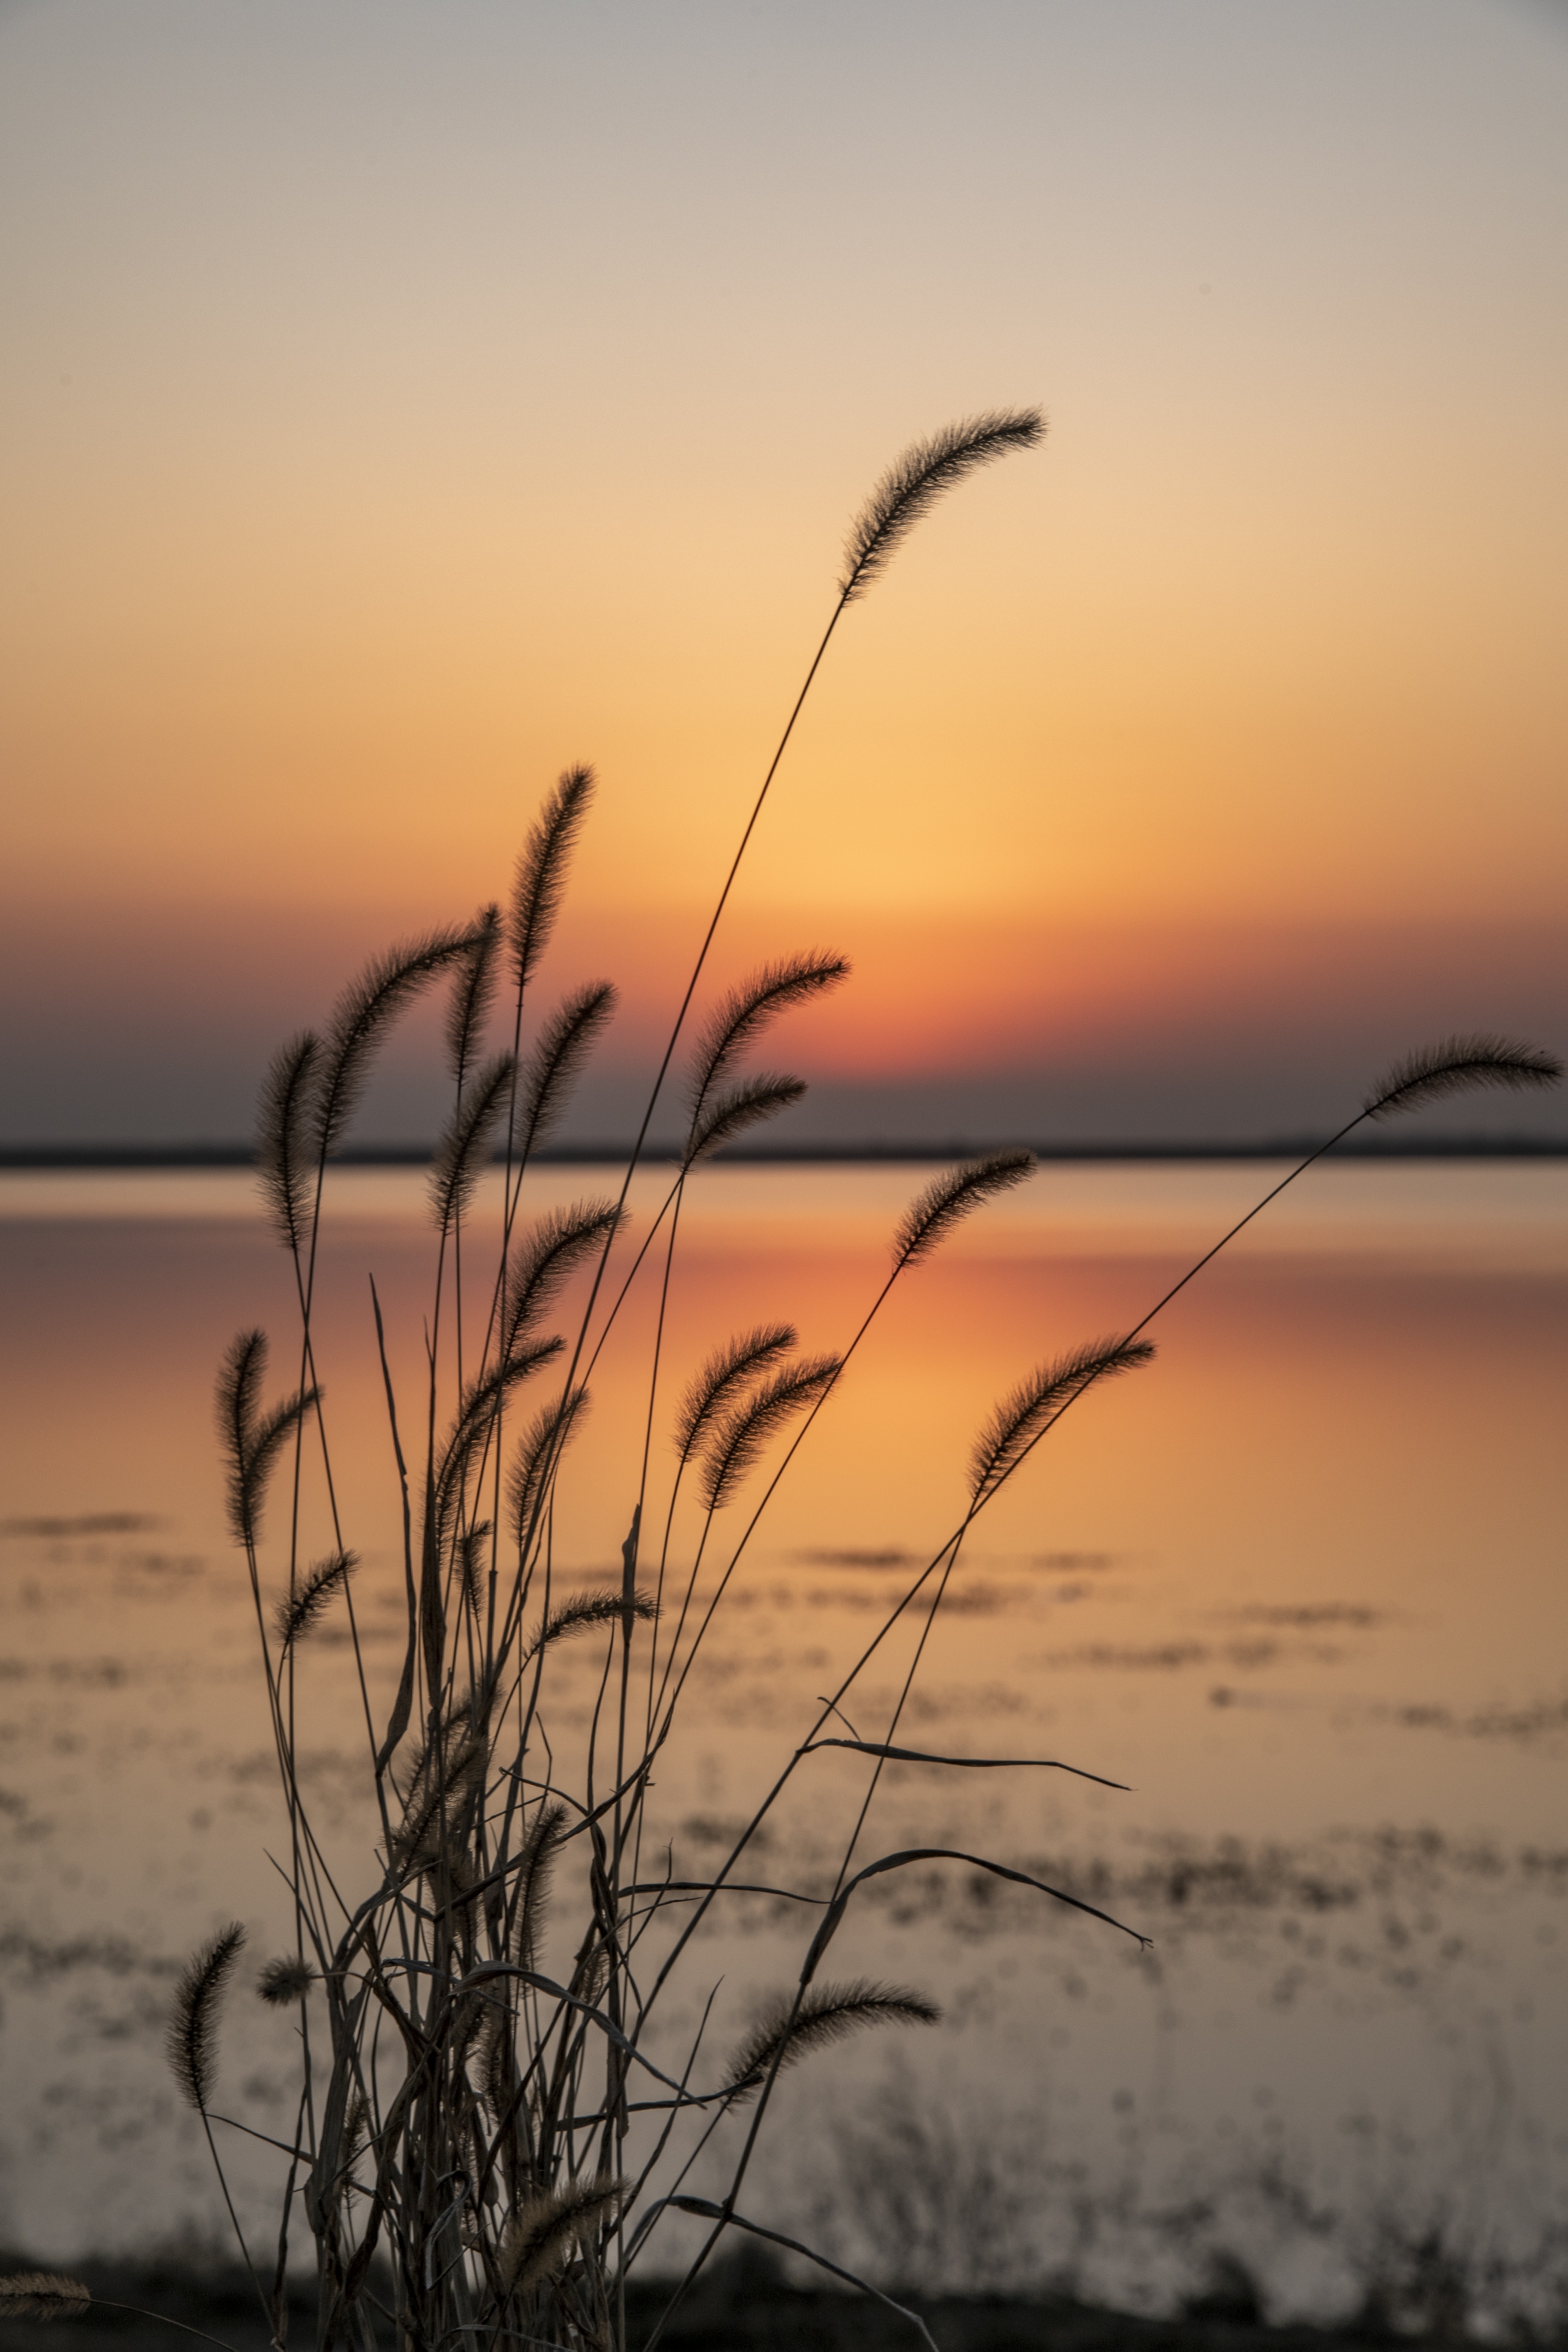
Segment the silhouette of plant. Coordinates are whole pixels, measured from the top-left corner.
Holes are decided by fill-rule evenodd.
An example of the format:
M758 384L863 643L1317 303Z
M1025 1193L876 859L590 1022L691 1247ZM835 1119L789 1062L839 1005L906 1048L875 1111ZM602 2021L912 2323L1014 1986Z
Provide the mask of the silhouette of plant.
M839 1352L802 1356L787 1323L722 1339L677 1409L668 1469L655 1454L666 1331L662 1306L644 1371L646 1433L618 1580L563 1595L555 1571L563 1465L634 1281L670 1296L685 1192L703 1158L799 1097L798 1079L745 1066L772 1022L844 980L843 959L815 953L769 966L711 1009L688 1057L685 1136L653 1220L639 1234L629 1192L692 1017L718 925L804 703L838 625L937 499L979 467L1040 441L1037 411L978 415L914 446L889 471L852 528L838 597L755 801L694 962L616 1194L530 1215L530 1171L614 1004L608 982L586 983L541 1017L533 993L595 785L586 766L564 772L523 846L510 905L390 951L345 992L324 1031L287 1044L267 1076L257 1155L268 1211L296 1281L299 1366L292 1390L266 1405L263 1335L236 1340L218 1384L232 1531L248 1573L287 1818L295 1948L265 1965L258 1994L300 2019L302 2074L296 2140L283 2150L282 2229L263 2308L281 2344L290 2224L301 2213L316 2249L320 2347L374 2347L382 2318L408 2347L625 2346L628 2274L668 2269L670 2215L704 2225L649 2347L725 2232L777 2237L739 2203L781 2072L853 2033L934 2025L938 2012L917 1990L817 1977L861 1886L932 1861L1016 1884L1133 1935L1102 1910L996 1859L925 1846L858 1859L885 1763L916 1754L936 1767L1071 1770L1053 1759L928 1756L896 1743L910 1685L973 1526L1071 1410L1153 1354L1143 1335L1180 1282L1137 1325L1026 1373L975 1438L970 1500L802 1736L717 1867L693 1881L661 1869L651 1799L656 1761L680 1730L683 1693L760 1521L887 1300L967 1217L1030 1175L1029 1156L1007 1152L943 1174L900 1223L885 1276ZM451 990L444 1040L452 1108L430 1171L434 1248L422 1395L399 1399L374 1307L404 1533L405 1642L395 1691L384 1713L373 1706L317 1357L316 1286L326 1176L393 1019L435 984ZM672 2062L663 2021L725 1895L749 1887L770 1811L826 1747L865 1759L866 1795L829 1886L805 1890L799 1970L727 2057L708 2054L702 2027ZM339 1887L301 1790L301 1664L320 1626L342 1613L353 1649L382 1852L363 1886ZM1465 1086L1546 1084L1559 1074L1550 1058L1496 1038L1464 1038L1403 1064L1342 1130ZM212 2138L218 2002L240 1949L237 1927L197 1954L182 1986L170 2044L177 2075ZM331 1545L312 1562L291 1513L281 1594L267 1605L262 1515L271 1476L315 1454L325 1470ZM850 1693L893 1630L924 1618L898 1701L873 1737L838 1737ZM570 1645L600 1644L598 1693L580 1755L551 1748L544 1706ZM473 1201L499 1153L500 1246L480 1276L474 1264ZM721 2200L689 2192L692 2166L733 2147ZM571 1276L587 1294L561 1331L544 1326ZM76 2290L36 2278L15 2286L30 2309ZM500 1053L486 1054L508 963Z

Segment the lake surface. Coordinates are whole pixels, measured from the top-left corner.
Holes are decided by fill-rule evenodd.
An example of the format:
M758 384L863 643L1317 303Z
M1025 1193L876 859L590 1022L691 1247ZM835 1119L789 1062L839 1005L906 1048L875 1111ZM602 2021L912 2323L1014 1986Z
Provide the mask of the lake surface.
M839 1936L838 1969L919 1984L945 2006L942 2028L805 2063L791 2079L748 2208L891 2274L1000 2285L1070 2273L1081 2291L1168 2305L1226 2253L1247 2264L1275 2307L1545 2310L1565 2286L1568 1671L1563 1643L1568 1172L1552 1161L1333 1163L1311 1172L1157 1319L1154 1365L1084 1400L975 1527L939 1618L914 1611L843 1701L859 1737L882 1738L915 1642L927 1643L900 1738L946 1753L1059 1758L1129 1785L1122 1794L1056 1775L889 1768L858 1850L976 1848L1098 1902L1154 1939L1150 1953L1038 1897L946 1864L877 1882ZM287 1907L267 1856L281 1829L247 1590L224 1529L210 1384L233 1332L258 1321L276 1333L274 1391L288 1385L292 1281L242 1171L0 1174L5 1322L0 1500L0 1948L4 1997L0 2237L46 2256L216 2231L218 2210L199 2136L161 2070L171 1969L224 1919L247 1920L258 1953L281 1944ZM711 1864L889 1607L962 1517L969 1446L997 1397L1043 1358L1133 1323L1283 1170L1189 1163L1047 1166L897 1286L759 1527L690 1680L689 1712L660 1768L658 1817L679 1870ZM695 1180L682 1222L655 1460L679 1387L715 1343L755 1321L789 1318L807 1350L842 1349L883 1280L893 1223L929 1169L713 1169ZM331 1176L318 1350L374 1684L401 1662L403 1570L367 1276L376 1275L400 1397L416 1388L430 1244L418 1171L349 1169ZM594 1379L594 1412L562 1477L557 1570L587 1583L616 1568L638 1476L655 1288L634 1288ZM373 1883L360 1702L348 1648L329 1631L302 1666L300 1707L313 1795L349 1883ZM716 1983L725 2035L799 1965L800 1916L763 1897L737 1904L705 1942L690 2015ZM769 1881L829 1877L867 1786L863 1759L816 1756L771 1824ZM289 2023L237 1998L226 2031L223 2095L261 2130L292 2121ZM555 1736L579 1734L603 1662L577 1650ZM604 1170L547 1169L534 1209L606 1192ZM236 2158L243 2199L266 2209L276 2160L262 2147ZM633 1193L635 1244L668 1180L653 1171Z

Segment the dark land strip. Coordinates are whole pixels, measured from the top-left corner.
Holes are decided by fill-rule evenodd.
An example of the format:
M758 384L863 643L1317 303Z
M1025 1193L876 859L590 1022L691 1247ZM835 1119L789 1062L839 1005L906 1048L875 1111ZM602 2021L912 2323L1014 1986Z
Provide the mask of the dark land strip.
M909 2294L899 2298L925 2322L942 2352L1317 2352L1428 2340L1368 2325L1329 2330L1302 2326L1268 2326L1245 2293L1198 2297L1175 2317L1151 2318L1089 2306L1065 2295L1037 2298ZM103 2307L108 2302L133 2305L216 2339L234 2352L268 2352L270 2338L249 2281L241 2271L157 2261L87 2263L70 2270L104 2300L78 2319L0 2320L0 2352L162 2352L195 2339L158 2322ZM915 2352L921 2340L908 2320L875 2302L847 2292L803 2289L786 2284L768 2258L747 2254L717 2264L695 2284L660 2340L669 2352ZM628 2314L632 2346L643 2344L668 2303L668 2285L652 2282L632 2288ZM309 2292L290 2297L289 2343L303 2348L315 2340L315 2310ZM0 2253L0 2273L44 2267L22 2257Z
M47 1172L89 1170L146 1171L240 1168L255 1164L251 1146L236 1142L143 1144L37 1142L0 1145L0 1170ZM1319 1149L1322 1139L1288 1137L1255 1139L1034 1141L1026 1145L1041 1161L1058 1163L1293 1161ZM714 1153L711 1164L779 1166L920 1164L981 1158L1004 1149L1019 1149L1019 1141L951 1138L762 1147L732 1146ZM1531 1160L1568 1158L1568 1136L1458 1135L1427 1137L1377 1136L1336 1146L1334 1159L1417 1160ZM427 1143L389 1143L349 1148L333 1156L338 1166L427 1166L433 1153ZM583 1142L547 1146L531 1155L538 1165L623 1166L630 1147L617 1143ZM645 1146L641 1160L663 1165L679 1160L673 1143Z

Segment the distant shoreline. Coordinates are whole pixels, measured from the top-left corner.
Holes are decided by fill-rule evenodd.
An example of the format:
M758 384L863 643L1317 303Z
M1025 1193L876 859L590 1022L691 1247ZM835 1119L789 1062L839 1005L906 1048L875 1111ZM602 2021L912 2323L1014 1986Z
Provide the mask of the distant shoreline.
M174 1144L26 1144L0 1146L0 1171L148 1171L244 1168L255 1164L252 1148L242 1143ZM1295 1160L1320 1149L1321 1138L1280 1138L1247 1140L1032 1142L1028 1147L1042 1162L1157 1162ZM795 1166L952 1162L1017 1147L1017 1139L934 1141L863 1142L730 1150L715 1155L713 1165ZM1394 1160L1568 1159L1568 1138L1473 1137L1410 1138L1381 1136L1335 1146L1335 1158ZM361 1167L426 1166L432 1156L427 1144L385 1144L351 1148L336 1156L336 1164ZM549 1148L533 1155L539 1164L605 1166L625 1163L630 1145L586 1144ZM643 1160L668 1164L679 1157L673 1146L645 1147Z

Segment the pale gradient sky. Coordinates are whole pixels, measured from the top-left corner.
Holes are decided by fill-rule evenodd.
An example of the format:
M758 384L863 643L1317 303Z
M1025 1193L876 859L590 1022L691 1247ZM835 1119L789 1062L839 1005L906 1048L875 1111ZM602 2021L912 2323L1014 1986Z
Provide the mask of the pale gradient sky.
M0 715L6 1057L0 1140L237 1137L265 1052L385 939L498 895L532 805L566 760L595 759L604 782L552 981L607 972L634 994L591 1104L601 1130L649 1041L829 605L843 525L881 466L912 436L979 405L1042 400L1048 442L957 493L839 633L721 939L716 979L797 943L842 948L858 982L779 1043L820 1090L782 1141L807 1134L1278 1134L1331 1117L1396 1049L1453 1027L1494 1024L1568 1044L1568 667L1563 657L1568 472L1568 9L1489 0L972 0L971 5L500 5L498 0L38 0L0 11ZM373 1115L383 1134L429 1129L405 1052Z

